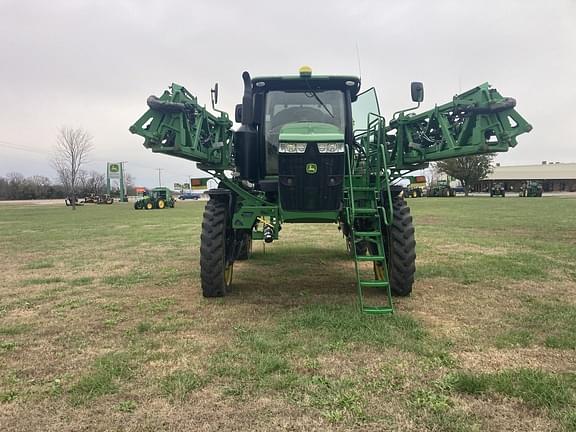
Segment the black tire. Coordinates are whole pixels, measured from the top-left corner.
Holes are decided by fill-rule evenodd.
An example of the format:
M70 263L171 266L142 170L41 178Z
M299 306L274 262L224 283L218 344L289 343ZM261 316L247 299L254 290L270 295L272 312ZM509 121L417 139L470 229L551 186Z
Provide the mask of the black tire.
M409 296L412 291L416 267L415 263L416 257L416 249L415 232L412 218L409 207L401 196L395 196L392 201L393 209L393 220L386 230L384 243L388 265L388 274L392 293L397 296Z
M206 205L203 216L200 255L200 262L202 293L204 297L222 297L226 295L230 287L231 281L231 274L233 262L229 259L230 245L228 239L229 236L228 205L226 201L211 198ZM230 274L226 273L230 270Z
M251 257L252 253L252 236L251 232L247 232L242 234L239 241L242 242L238 253L237 260L247 260Z

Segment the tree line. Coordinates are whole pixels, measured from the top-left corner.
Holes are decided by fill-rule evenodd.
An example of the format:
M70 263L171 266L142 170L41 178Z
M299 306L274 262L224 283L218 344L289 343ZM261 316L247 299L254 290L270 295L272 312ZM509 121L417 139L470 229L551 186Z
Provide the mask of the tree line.
M106 176L98 171L87 171L81 168L87 161L88 154L93 150L92 138L88 132L81 128L61 127L55 140L56 144L51 160L51 165L56 171L58 180L54 182L49 177L37 175L26 177L17 172L8 173L5 177L0 176L0 200L56 199L61 198L72 198L73 208L76 200L91 195L102 195L106 193ZM127 194L135 194L132 175L125 174L125 183ZM119 194L118 187L109 192L114 196Z
M59 182L55 182L46 176L36 175L26 177L20 173L16 172L12 172L4 176L0 176L0 200L50 199L65 198L67 195L67 190L65 186ZM105 175L96 171L80 171L78 174L78 196L85 196L91 194L103 194L106 190L106 182Z

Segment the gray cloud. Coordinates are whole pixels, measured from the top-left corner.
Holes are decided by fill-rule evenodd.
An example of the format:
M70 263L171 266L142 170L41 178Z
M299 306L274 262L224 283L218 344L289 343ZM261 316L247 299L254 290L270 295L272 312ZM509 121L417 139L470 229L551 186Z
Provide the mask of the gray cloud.
M518 109L534 126L533 132L520 138L519 147L499 157L500 163L537 163L541 160L576 161L571 123L576 117L574 78L576 74L576 2L565 0L550 2L510 0L476 2L458 1L330 1L254 2L174 1L0 1L0 141L9 142L33 151L16 150L0 143L0 175L10 171L54 175L46 160L60 125L82 126L93 134L96 146L91 168L103 169L105 160L127 160L129 170L141 184L154 185L156 167L163 167L166 182L179 181L186 175L199 173L190 162L153 154L141 146L141 140L127 132L128 126L144 112L146 96L160 93L172 82L182 83L208 105L210 87L218 80L221 90L220 108L230 112L242 96L240 73L247 68L253 75L294 74L302 63L311 65L315 73L358 74L356 49L358 45L364 88L376 86L385 115L389 117L395 110L409 106L409 83L413 80L425 81L426 91L425 109L448 100L457 93L485 81L518 100Z

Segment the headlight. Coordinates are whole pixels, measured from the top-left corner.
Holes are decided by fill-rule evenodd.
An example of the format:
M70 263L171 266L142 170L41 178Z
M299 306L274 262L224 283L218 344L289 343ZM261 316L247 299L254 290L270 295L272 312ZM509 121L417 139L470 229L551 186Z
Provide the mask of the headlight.
M307 147L307 143L280 143L279 146L279 152L282 153L305 153Z
M318 148L319 153L343 153L344 151L344 143L340 142L338 143L319 143L317 144Z

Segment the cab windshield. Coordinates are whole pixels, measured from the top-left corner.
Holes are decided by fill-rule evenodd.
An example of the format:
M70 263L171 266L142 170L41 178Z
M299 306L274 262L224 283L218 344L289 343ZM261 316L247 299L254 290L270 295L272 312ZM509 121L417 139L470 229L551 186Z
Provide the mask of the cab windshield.
M282 126L289 123L308 122L327 123L337 126L343 134L345 130L345 101L344 94L341 90L289 91L268 91L266 98L264 132L266 143L266 170L269 175L278 174L278 154L279 136Z

